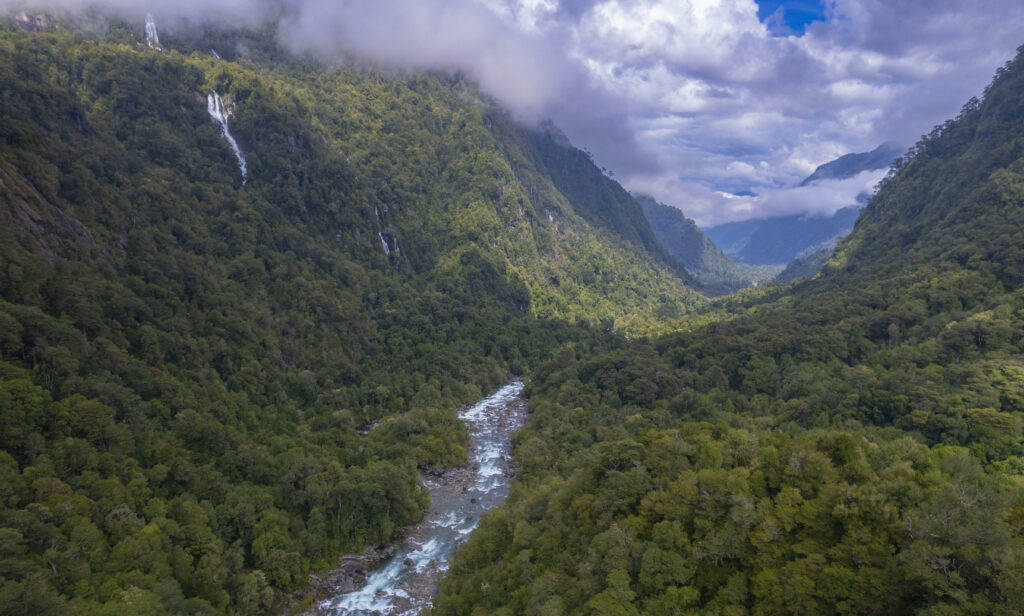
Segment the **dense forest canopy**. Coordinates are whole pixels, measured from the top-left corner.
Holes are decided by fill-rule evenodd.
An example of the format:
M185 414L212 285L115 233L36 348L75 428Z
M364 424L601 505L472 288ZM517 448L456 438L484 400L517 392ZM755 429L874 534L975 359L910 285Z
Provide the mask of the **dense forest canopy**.
M515 440L520 473L508 503L487 516L455 559L433 610L439 614L1017 614L1024 610L1024 167L1024 56L1003 67L984 94L901 158L819 277L789 285L772 285L708 303L657 240L639 204L550 125L534 131L519 125L460 77L434 73L393 74L352 64L332 67L280 53L271 27L245 31L213 28L161 38L161 50L144 45L140 25L107 19L64 25L45 20L0 25L0 607L9 614L254 614L279 612L287 596L346 552L389 541L429 506L417 469L465 462L466 433L455 410L513 376L528 376L531 418ZM219 92L248 167L247 180L206 103Z
M0 373L0 577L0 606L9 614L265 613L280 609L282 598L348 551L390 541L395 531L420 519L428 503L416 467L464 463L466 434L455 410L513 376L526 375L559 346L594 348L621 343L613 328L636 333L680 319L704 298L686 287L641 216L619 225L628 196L577 150L521 127L459 78L441 75L396 76L357 67L331 68L281 54L268 31L211 31L161 39L161 50L141 43L140 25L107 20L69 28L43 20L41 33L0 25ZM210 93L219 93L248 167L247 181L206 104ZM212 44L230 61L205 53Z
M524 467L509 502L483 522L443 583L435 614L1017 614L1024 610L1024 454L1021 437L1024 403L1024 138L1024 50L997 74L982 100L969 101L958 118L936 128L899 161L820 277L722 303L737 318L594 355L565 352L534 375L529 388L531 421L517 436L516 455Z

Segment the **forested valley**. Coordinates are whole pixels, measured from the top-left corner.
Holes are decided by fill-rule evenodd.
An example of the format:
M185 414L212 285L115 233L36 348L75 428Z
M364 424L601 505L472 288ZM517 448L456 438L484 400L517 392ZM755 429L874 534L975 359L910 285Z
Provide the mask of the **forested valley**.
M536 372L529 386L532 419L517 436L516 456L524 466L509 501L478 530L443 584L435 614L1020 614L1024 605L1024 466L1020 435L1024 409L1024 145L1024 48L1021 55L999 71L981 100L970 100L957 118L937 127L897 162L822 274L812 280L719 301L736 318L590 355L566 350Z
M513 377L526 377L531 418L514 439L519 472L508 503L485 516L440 586L436 614L1018 614L1024 611L1024 202L1024 56L1001 68L986 92L901 157L820 275L791 284L770 284L717 299L660 245L638 202L552 125L525 128L462 76L440 73L399 74L354 62L331 67L278 49L272 27L165 35L160 49L145 45L140 25L105 17L74 23L47 21L31 32L12 19L0 26L0 611L6 614L265 614L282 612L289 596L348 552L391 541L429 506L419 471L465 463L467 434L455 411ZM214 92L222 98L247 167L245 176L207 105Z
M405 79L358 68L320 69L283 56L265 31L215 31L199 34L200 42L226 51L244 45L257 59L220 60L165 35L162 51L139 44L138 26L109 20L101 25L33 33L8 25L0 33L0 125L4 146L0 155L0 332L1 604L8 614L270 613L313 572L330 568L340 554L387 542L397 530L420 519L428 504L417 468L463 464L466 433L454 410L536 365L562 346L596 349L622 343L612 328L638 333L680 318L704 300L679 280L680 269L658 248L642 216L623 223L637 205L578 150L555 143L549 133L526 131L460 79L426 74ZM246 178L206 108L210 92L221 94L248 165Z

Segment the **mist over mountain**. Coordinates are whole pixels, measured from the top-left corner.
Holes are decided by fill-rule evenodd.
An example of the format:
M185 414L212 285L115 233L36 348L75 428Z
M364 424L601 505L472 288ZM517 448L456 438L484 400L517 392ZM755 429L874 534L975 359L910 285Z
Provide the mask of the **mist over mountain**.
M701 152L702 133L718 125L721 148L747 151L735 129L783 157L793 153L785 139L839 100L854 99L828 118L882 118L897 92L929 105L950 95L905 88L949 69L945 46L962 30L986 31L985 47L1002 47L1016 4L839 2L799 34L762 25L748 0L701 3L298 2L155 3L151 18L127 0L104 3L118 15L56 0L48 13L15 10L0 19L0 495L0 612L17 616L242 615L331 612L342 593L372 612L408 613L407 604L379 607L385 594L409 600L393 572L423 572L422 595L433 615L926 614L1024 614L1024 47L956 117L937 126L881 174L885 148L822 165L802 187L729 196L726 220L756 205L790 214L727 230L734 253L795 260L777 283L763 280L769 269L736 262L682 213L724 203L634 197L559 121L537 123L546 108L569 113L592 92L580 75L640 84L702 74L668 101L677 116L654 118L638 135L685 147L700 164L771 184L766 157ZM477 481L508 487L509 498L487 513L440 514L430 499L473 503ZM534 86L514 78L566 44L591 54L550 65ZM439 552L413 530L439 521L464 529ZM581 114L582 123L619 115L614 96ZM651 186L689 181L669 156ZM968 44L962 71L991 58ZM497 391L517 408L472 404ZM333 31L363 42L369 54L329 39ZM850 201L876 182L878 189L859 213ZM608 147L629 122L607 122ZM504 429L501 447L480 431ZM683 36L701 18L703 38ZM824 140L811 151L844 151ZM880 15L914 19L894 27ZM639 154L626 139L617 155Z
M743 222L729 223L705 229L706 233L725 254L740 262L754 264L784 265L801 256L808 250L829 242L833 247L837 241L851 231L862 206L858 205L841 209L831 216L821 217L798 215L765 219L751 219Z
M750 218L793 214L792 198L745 200L726 196L749 188L759 194L798 182L810 172L809 164L894 139L906 144L955 111L985 84L982 76L1012 55L1019 35L1012 0L949 0L939 4L914 0L896 9L878 0L839 3L810 27L783 37L759 12L758 3L748 1L650 0L641 3L495 0L397 0L366 2L314 0L227 0L223 2L99 0L38 0L33 6L83 14L99 7L140 28L146 12L152 13L160 31L176 35L209 21L246 26L274 22L273 37L284 47L331 63L353 58L392 71L437 70L467 75L514 115L531 123L550 118L629 190L655 195L662 203L685 204L686 214L704 226ZM841 206L820 189L815 200L830 213ZM0 0L0 7L21 6L25 2ZM844 198L852 196L846 186L835 187ZM952 24L972 23L970 31ZM873 186L878 177L853 191Z
M799 214L783 217L757 218L709 227L703 230L723 252L739 262L751 264L786 264L796 259L805 257L812 253L833 248L838 240L850 232L867 197L863 192L854 203L827 216L818 216L811 214ZM820 166L800 183L799 187L811 187L822 182L853 178L863 173L888 168L903 151L897 144L886 143L869 152L848 154Z
M807 186L824 179L841 179L853 177L861 172L880 169L886 169L892 164L894 160L902 155L905 149L896 143L886 142L869 152L847 154L820 166L798 185Z

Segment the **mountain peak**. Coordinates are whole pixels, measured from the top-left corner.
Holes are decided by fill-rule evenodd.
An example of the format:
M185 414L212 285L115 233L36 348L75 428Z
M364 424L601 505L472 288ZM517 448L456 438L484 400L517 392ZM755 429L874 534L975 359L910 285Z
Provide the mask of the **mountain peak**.
M870 152L856 153L849 153L829 162L819 166L813 173L802 181L798 186L807 186L826 179L844 179L853 177L862 172L887 168L903 153L904 148L895 142L885 142Z

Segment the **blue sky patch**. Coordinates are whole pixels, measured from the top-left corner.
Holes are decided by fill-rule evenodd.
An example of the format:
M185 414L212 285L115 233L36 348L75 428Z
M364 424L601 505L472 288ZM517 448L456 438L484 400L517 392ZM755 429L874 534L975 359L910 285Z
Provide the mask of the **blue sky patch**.
M793 34L802 35L809 24L815 21L822 21L826 19L824 2L820 0L757 0L759 19L767 24L772 34L783 35Z

